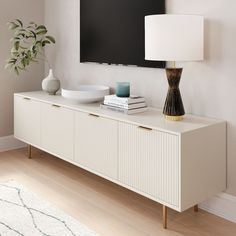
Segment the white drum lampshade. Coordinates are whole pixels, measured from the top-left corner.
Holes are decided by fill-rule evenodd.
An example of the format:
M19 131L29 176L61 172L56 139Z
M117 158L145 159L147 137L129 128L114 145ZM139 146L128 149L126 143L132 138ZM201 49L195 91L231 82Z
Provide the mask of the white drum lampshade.
M177 15L165 14L163 15L150 15L145 17L145 59L148 60L179 61L194 61L203 60L204 54L203 56L204 47L203 43L204 33L204 20L203 16L195 15Z

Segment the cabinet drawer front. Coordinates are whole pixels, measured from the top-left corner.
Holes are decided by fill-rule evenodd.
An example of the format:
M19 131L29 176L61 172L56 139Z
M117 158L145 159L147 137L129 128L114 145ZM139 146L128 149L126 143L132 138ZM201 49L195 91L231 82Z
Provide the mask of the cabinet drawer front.
M42 147L46 150L52 153L65 159L73 160L74 134L74 112L71 110L66 108L51 104L41 103L41 119L42 124L41 133L41 137Z
M180 171L179 156L179 137L174 135L128 124L120 122L119 125L119 181L152 197L178 207L179 203L179 189L180 185L179 183L180 179L179 175Z
M33 145L39 146L40 144L40 103L38 102L25 97L15 96L14 99L14 136L18 138Z
M112 120L100 117L90 114L80 112L76 112L75 125L75 161L80 165L98 173L102 175L110 177L110 178L117 179L118 172L117 167L118 163L117 156L117 121Z

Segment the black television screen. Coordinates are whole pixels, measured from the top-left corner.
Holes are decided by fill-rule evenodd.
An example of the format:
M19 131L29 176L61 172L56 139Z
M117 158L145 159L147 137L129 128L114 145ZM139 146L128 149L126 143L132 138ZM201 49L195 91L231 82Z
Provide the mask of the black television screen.
M144 18L146 15L157 14L161 14L165 13L165 0L80 0L80 62L93 62L113 64L135 65L143 67L154 67L161 68L165 67L165 62L145 61L145 51Z

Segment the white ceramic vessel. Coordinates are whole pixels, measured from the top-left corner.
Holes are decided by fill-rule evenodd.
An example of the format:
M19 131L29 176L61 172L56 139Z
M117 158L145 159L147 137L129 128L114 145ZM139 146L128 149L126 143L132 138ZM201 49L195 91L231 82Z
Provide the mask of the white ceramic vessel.
M91 103L101 101L104 99L104 96L109 95L110 91L110 88L106 86L96 85L80 85L77 90L64 89L63 88L61 93L63 97L77 102L80 103Z
M53 72L53 70L51 69L49 70L49 74L42 82L42 87L43 91L47 92L50 95L55 95L56 93L60 88L60 80L58 80L58 79L54 77Z

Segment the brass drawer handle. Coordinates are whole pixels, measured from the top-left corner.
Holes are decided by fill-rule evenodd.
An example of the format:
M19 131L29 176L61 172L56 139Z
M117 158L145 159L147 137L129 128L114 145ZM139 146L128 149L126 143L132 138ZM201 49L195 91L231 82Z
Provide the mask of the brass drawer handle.
M90 113L89 116L99 118L99 115L94 114Z
M62 107L61 106L54 104L53 103L52 107L58 108Z
M30 98L26 97L22 98L25 100L32 100Z
M140 126L137 128L148 131L152 131L152 129L147 127L141 126Z

